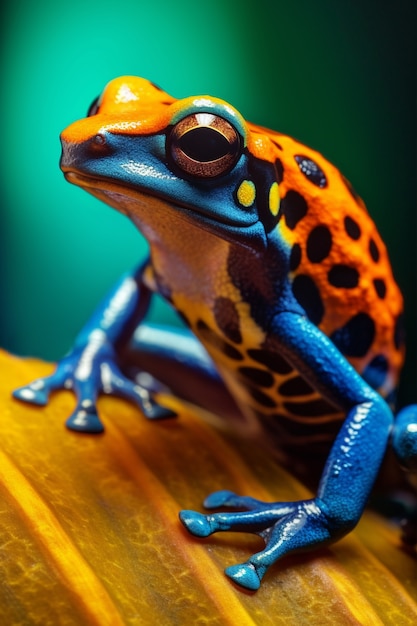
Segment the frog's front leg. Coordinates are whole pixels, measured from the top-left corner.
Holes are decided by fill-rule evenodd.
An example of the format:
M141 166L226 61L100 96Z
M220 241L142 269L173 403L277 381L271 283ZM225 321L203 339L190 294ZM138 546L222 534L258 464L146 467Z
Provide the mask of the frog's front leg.
M78 336L70 353L59 361L53 374L36 380L29 384L14 391L13 396L20 400L40 405L46 405L51 392L63 388L73 390L77 399L76 408L67 421L67 425L70 429L93 433L101 432L104 428L98 416L96 404L98 395L102 393L120 396L137 403L148 418L161 418L173 416L173 412L157 404L148 391L124 376L118 364L118 353L123 345L129 338L137 324L142 320L147 311L152 293L142 279L148 263L144 263L134 274L124 276L108 295Z
M329 544L350 531L360 518L384 455L392 423L392 413L383 399L366 384L325 336L305 319L290 313L282 313L275 318L274 337L282 353L317 390L337 407L346 411L346 419L332 447L321 478L316 497L310 500L286 503L265 503L226 491L214 493L205 502L206 507L232 506L246 510L205 515L192 511L181 511L180 519L193 535L205 537L215 532L228 530L255 532L264 538L266 545L264 550L251 556L247 562L228 568L225 573L237 583L249 589L257 589L267 569L285 554L302 551Z

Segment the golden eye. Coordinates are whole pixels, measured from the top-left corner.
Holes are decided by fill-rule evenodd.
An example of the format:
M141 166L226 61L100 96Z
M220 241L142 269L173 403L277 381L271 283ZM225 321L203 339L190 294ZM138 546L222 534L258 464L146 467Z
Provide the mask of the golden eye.
M225 174L233 168L241 154L241 139L239 133L226 119L210 113L198 113L187 116L174 126L169 134L167 146L168 156L175 164L179 168L189 176L200 178L213 178Z

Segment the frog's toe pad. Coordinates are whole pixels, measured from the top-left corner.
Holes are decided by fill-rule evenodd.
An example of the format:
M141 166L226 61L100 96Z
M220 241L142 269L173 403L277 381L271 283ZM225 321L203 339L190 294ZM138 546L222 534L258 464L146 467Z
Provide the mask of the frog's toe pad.
M222 507L223 506L227 506L234 497L235 495L234 493L228 490L220 490L215 492L214 492L207 497L204 502L204 506L209 509Z
M205 515L199 513L191 510L182 510L179 515L180 520L189 532L195 536L200 537L207 537L212 533L212 529Z
M142 405L142 408L146 418L152 420L158 420L169 419L177 416L176 412L170 408L164 407L155 402L147 402Z
M253 565L247 563L231 566L225 569L225 573L232 581L241 586L249 590L255 591L259 589L261 584L261 581Z
M48 401L48 394L45 387L41 389L39 386L35 386L35 384L30 384L32 385L25 386L15 389L12 393L13 397L21 401L33 404L40 406L45 406Z
M66 422L66 426L71 430L86 433L98 434L104 431L104 427L98 416L97 411L89 411L83 408L79 408L68 419Z

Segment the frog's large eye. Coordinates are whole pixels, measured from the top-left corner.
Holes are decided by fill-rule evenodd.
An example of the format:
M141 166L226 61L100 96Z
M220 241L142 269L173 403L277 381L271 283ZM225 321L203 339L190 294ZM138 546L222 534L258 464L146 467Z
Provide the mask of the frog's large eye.
M226 119L210 113L198 113L187 116L173 127L169 135L167 144L168 156L175 164L179 168L189 176L200 178L213 178L225 174L233 168L241 154L241 138L238 132Z
M87 117L93 116L94 115L98 112L100 96L97 96L93 101L89 107L87 113Z

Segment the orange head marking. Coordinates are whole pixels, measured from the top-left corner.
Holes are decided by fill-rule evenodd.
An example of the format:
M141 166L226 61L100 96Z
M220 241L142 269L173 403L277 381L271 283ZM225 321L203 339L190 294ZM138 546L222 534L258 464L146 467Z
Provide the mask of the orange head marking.
M132 76L123 76L110 81L103 91L97 103L97 110L95 114L75 122L65 129L61 136L64 141L75 143L79 143L105 131L120 134L140 133L145 134L157 132L166 126L170 117L170 105L175 102L175 98L161 90L148 80Z

